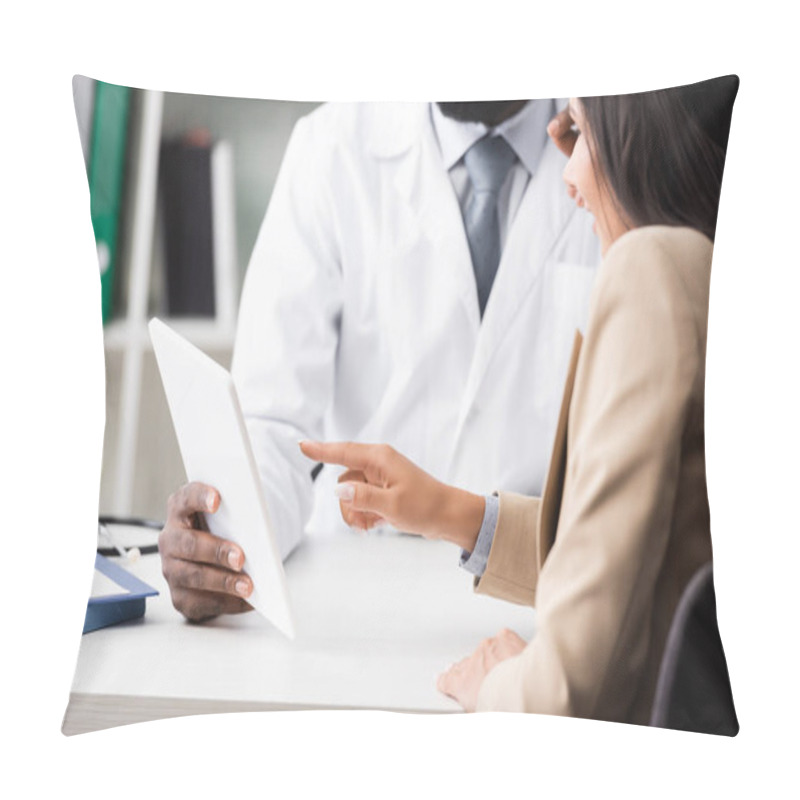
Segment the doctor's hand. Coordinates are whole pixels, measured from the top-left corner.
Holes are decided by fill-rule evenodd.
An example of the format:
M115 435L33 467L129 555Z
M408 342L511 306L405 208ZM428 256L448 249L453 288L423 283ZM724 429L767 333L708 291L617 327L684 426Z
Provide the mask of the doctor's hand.
M522 652L527 643L513 631L504 628L497 636L484 640L470 656L453 665L437 679L437 687L440 692L452 697L468 712L475 711L480 686L488 673L499 663Z
M472 551L483 520L485 502L483 497L449 486L435 479L388 445L370 445L347 442L327 443L304 441L299 444L302 452L312 460L341 465L347 468L336 490L345 520L353 526L367 529L384 520L399 530L433 539L444 539Z
M573 128L574 121L571 116L567 107L561 111L548 123L547 132L550 137L562 153L569 157L571 156L578 134Z
M252 609L245 599L252 593L252 581L242 570L246 557L238 545L212 535L207 528L202 512L213 513L218 509L220 500L218 492L212 487L195 482L183 486L169 498L166 523L159 536L158 545L162 561L162 572L169 585L174 607L191 621L200 621L225 613L239 613Z

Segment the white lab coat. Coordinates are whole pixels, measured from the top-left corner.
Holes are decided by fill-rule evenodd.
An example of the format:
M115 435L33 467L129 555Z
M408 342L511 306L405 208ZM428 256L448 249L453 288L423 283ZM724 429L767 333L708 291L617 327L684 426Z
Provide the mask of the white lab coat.
M566 158L549 142L508 232L499 270L481 323L475 280L459 206L439 151L427 104L333 104L321 107L296 124L244 283L232 369L283 556L297 544L305 527L310 535L332 535L344 527L333 491L340 469L326 465L315 484L296 442L301 438L388 443L440 479L481 494L500 489L538 495L545 475L574 332L583 326L600 249L588 216L569 199L561 176Z

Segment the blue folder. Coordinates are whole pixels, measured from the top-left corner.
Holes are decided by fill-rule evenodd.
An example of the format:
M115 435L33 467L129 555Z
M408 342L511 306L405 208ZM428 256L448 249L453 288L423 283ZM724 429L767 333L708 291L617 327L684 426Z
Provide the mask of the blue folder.
M134 576L126 570L98 553L96 556L95 569L120 586L122 591L118 594L91 597L88 602L83 630L84 634L110 625L144 616L146 597L158 595L158 591Z

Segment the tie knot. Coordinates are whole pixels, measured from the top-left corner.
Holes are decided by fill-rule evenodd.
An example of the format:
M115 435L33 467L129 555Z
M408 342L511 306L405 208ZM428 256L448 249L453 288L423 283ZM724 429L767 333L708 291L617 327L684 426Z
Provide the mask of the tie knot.
M514 151L502 136L485 136L474 144L465 154L464 161L475 192L486 192L497 193L505 180L509 170L516 158Z

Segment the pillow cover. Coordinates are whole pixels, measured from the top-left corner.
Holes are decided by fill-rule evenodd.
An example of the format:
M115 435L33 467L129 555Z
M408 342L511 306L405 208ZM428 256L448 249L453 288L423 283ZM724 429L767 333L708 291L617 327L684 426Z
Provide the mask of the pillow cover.
M120 87L75 76L74 87L97 243L106 352L107 410L96 576L63 731L69 734L150 719L222 711L315 708L371 708L414 711L521 710L735 735L738 729L716 618L703 438L705 350L711 256L725 153L738 79L733 76L639 95L478 103L309 104L169 94ZM269 514L285 564L298 635L291 642L248 606L247 554L211 535L205 514L221 513L226 499L187 483L145 326L154 314L232 370ZM354 521L338 481L393 486L363 464L345 470L304 457L297 439L385 442L440 480L480 498L482 513L464 551L417 534L453 508L411 503L368 519L372 534L356 536L341 517ZM419 510L419 527L391 523Z

